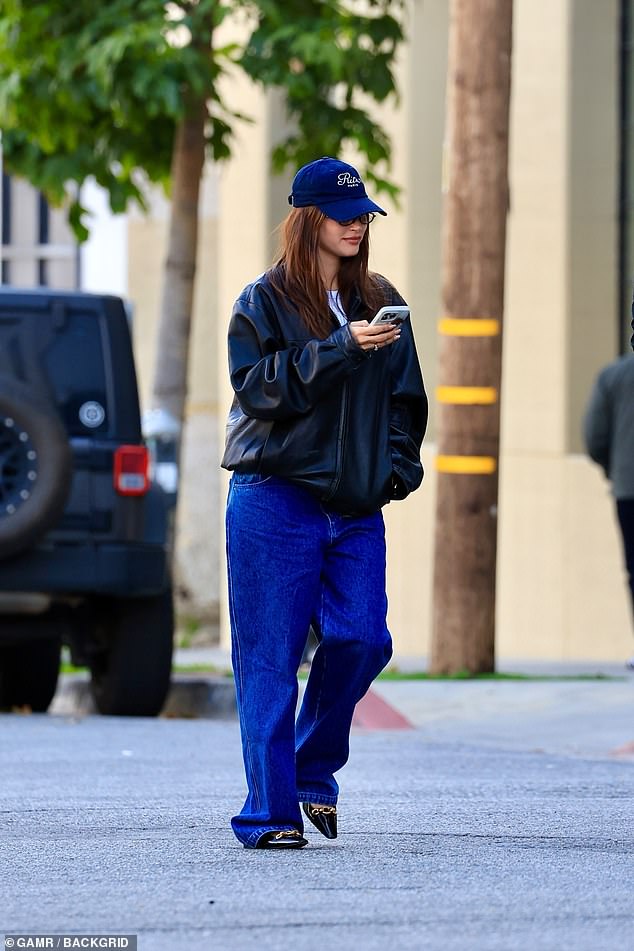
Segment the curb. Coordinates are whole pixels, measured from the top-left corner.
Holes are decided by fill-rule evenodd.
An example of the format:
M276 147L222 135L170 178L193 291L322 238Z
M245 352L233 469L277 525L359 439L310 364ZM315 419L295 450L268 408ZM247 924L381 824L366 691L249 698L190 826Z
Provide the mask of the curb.
M172 677L170 689L160 716L168 718L236 719L237 714L234 683L232 678L215 675L203 677L177 674ZM90 687L89 678L83 674L68 674L61 677L56 694L49 709L50 714L62 716L89 716L97 713Z
M172 676L169 692L160 716L166 718L235 720L237 716L236 697L233 678L219 675L199 675L177 674ZM61 716L84 717L97 714L88 676L80 673L63 675L60 679L58 689L49 710L51 714ZM401 730L413 729L414 725L390 704L370 689L356 707L352 723L353 728L364 730Z
M356 705L352 722L352 727L363 730L410 730L415 729L414 724L383 698L376 693L373 689L369 689Z
M161 717L182 718L237 719L236 695L233 678L216 675L210 675L204 678L193 675L177 675L172 678L171 685L166 702L161 713Z

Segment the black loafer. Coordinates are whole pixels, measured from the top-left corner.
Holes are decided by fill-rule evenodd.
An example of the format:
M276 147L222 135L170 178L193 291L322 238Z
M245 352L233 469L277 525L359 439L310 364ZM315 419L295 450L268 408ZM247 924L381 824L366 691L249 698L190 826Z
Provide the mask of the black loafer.
M296 830L284 830L276 832L275 830L265 833L258 839L255 848L258 849L295 849L302 848L308 844L307 840Z
M305 814L314 826L328 839L335 839L337 836L337 811L336 806L332 805L318 804L303 802L302 807Z

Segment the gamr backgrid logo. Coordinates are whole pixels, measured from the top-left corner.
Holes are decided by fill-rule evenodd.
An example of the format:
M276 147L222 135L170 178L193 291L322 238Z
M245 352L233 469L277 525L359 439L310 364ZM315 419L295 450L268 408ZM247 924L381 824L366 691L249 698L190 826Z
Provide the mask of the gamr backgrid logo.
M125 951L137 951L137 935L105 934L92 935L78 934L6 934L4 940L4 948L10 951L17 951L23 949L82 949L82 951L93 949L117 949Z

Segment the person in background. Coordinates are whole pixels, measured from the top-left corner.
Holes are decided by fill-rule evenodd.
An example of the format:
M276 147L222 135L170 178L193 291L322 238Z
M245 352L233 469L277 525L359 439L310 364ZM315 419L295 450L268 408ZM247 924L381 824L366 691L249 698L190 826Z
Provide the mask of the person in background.
M417 490L423 475L419 454L427 420L427 402L410 322L370 325L380 307L405 304L388 280L368 270L369 232L374 216L386 213L368 197L356 168L326 156L299 169L294 179L278 262L244 289L234 305L228 335L230 380L235 394L228 421L223 467L232 471L226 514L229 599L233 660L248 796L240 814L232 818L233 832L245 848L284 850L306 846L302 813L329 840L337 836L338 785L334 775L348 760L350 728L355 705L390 658L392 649L386 619L384 505ZM297 674L310 625L319 639L296 722Z
M584 433L587 450L591 458L602 467L611 485L622 535L626 569L628 576L634 617L634 354L627 354L618 358L602 369L595 381L589 400L584 421ZM634 656L627 663L627 667L634 670Z

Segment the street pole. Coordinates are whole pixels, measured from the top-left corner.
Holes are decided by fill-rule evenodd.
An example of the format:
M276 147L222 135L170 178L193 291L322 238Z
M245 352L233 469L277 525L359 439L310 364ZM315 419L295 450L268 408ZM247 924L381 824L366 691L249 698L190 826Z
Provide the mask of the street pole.
M440 673L493 671L495 663L495 599L501 358L506 222L509 201L508 182L508 142L512 23L512 0L450 0L447 127L445 144L442 291L444 313L439 323L440 343L438 436L433 629L430 671Z

